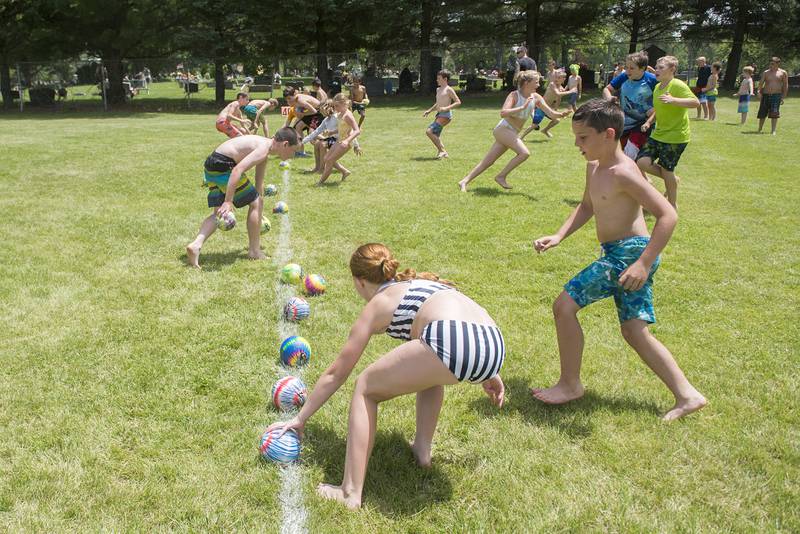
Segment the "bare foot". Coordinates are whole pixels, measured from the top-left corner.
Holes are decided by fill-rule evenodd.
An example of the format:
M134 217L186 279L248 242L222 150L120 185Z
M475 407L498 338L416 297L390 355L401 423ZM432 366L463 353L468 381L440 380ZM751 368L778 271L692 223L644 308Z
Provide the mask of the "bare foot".
M416 446L415 442L411 442L409 443L416 462L420 467L427 469L431 468L431 452L430 448L426 449L426 450L421 447Z
M584 393L584 389L583 385L579 383L576 388L563 385L559 383L547 389L531 388L531 395L537 399L547 404L563 404L582 397Z
M461 192L467 192L467 182L463 181L458 182L459 187Z
M662 417L663 421L672 421L680 418L684 416L700 410L708 404L708 402L701 394L697 397L694 397L681 401L676 402L675 406Z
M543 130L542 132L547 138L551 138L553 137L551 133L548 132L550 131Z
M321 169L313 168L315 169L307 169L303 171L304 174L308 174L317 173L321 172Z
M446 151L442 151L437 154L437 159L444 159L449 157L448 153Z
M350 509L357 509L361 507L360 499L358 499L351 497L345 497L344 493L340 486L336 486L328 484L319 484L317 488L317 493L323 498L340 502Z
M186 248L188 266L200 269L199 263L199 259L200 247L196 248L192 245L188 245Z
M509 185L504 177L496 176L495 180L499 185L505 189L509 190L513 187Z
M260 251L254 252L249 252L248 255L249 258L255 260L260 260L267 259L268 256L263 252L259 250Z
M345 171L347 172L343 172L341 177L341 181L344 181L351 173L351 171Z

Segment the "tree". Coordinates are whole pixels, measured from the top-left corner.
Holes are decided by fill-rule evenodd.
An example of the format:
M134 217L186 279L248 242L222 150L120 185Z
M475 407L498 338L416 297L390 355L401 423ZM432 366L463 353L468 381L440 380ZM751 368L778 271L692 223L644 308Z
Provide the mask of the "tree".
M684 2L677 0L661 0L657 2L642 0L622 0L614 3L610 10L611 19L625 29L629 36L629 53L636 53L638 42L648 41L669 35L674 35L682 26Z

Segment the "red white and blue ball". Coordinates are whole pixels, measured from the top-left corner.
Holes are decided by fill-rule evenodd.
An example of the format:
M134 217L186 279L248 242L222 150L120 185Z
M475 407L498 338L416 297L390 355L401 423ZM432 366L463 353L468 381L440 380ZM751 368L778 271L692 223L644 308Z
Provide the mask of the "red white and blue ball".
M306 384L298 377L290 376L286 376L276 381L272 388L271 393L273 403L279 410L287 412L292 410L301 408L305 402L308 394Z
M291 297L284 308L284 316L287 321L297 322L308 318L310 311L310 305L306 300L300 297Z
M282 465L288 465L297 461L299 458L301 450L300 438L294 431L290 430L279 437L281 430L275 429L265 431L261 438L259 448L261 456L266 460Z
M326 289L326 282L324 278L320 275L316 274L310 274L305 277L304 282L305 291L309 295L313 296L320 295L324 293Z
M283 201L278 201L274 206L272 211L275 213L283 214L288 213L289 209L287 203Z
M309 362L311 355L311 347L307 340L299 336L290 336L283 341L280 348L280 356L283 364L290 367L296 367L305 365Z
M231 212L227 212L221 216L218 215L216 219L217 225L218 228L224 231L228 231L234 228L236 224L236 220L235 215Z

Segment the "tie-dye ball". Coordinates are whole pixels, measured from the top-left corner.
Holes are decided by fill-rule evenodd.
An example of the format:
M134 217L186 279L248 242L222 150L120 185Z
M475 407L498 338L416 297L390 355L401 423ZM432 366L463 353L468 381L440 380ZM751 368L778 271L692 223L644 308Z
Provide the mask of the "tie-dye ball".
M284 316L286 320L296 322L306 319L310 313L310 307L308 302L304 299L300 297L291 297L284 308Z
M265 234L271 230L271 223L267 216L266 215L262 215L261 224L261 234Z
M325 292L326 288L326 282L324 278L320 275L316 274L310 274L305 277L304 282L305 290L307 294L313 296L320 295Z
M275 213L283 214L288 213L289 209L287 203L283 201L278 201L274 206L272 211Z
M307 397L307 390L306 386L300 378L292 376L285 376L277 381L273 386L271 392L272 400L275 407L282 411L290 411L294 409L298 409L302 407Z
M224 231L228 231L234 228L236 224L236 220L235 216L232 212L228 212L221 216L217 216L216 220L218 228Z
M283 364L290 367L296 367L305 365L309 362L311 355L311 348L309 343L303 338L299 336L290 336L283 341L280 348L280 356Z
M297 264L293 263L289 263L282 268L280 277L282 282L288 284L296 284L300 282L303 278L303 272L301 266Z
M279 437L280 430L266 430L260 440L259 449L263 459L283 465L288 465L298 460L301 452L301 446L299 437L294 431L290 430Z
M278 189L276 185L274 184L268 184L265 188L265 196L273 196L277 194Z

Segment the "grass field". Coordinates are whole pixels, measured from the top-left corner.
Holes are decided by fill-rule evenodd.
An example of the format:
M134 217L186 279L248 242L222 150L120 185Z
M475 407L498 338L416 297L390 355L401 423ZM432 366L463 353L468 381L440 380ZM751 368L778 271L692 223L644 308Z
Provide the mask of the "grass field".
M711 403L704 411L668 425L657 417L672 405L671 395L621 338L612 301L597 304L580 313L586 337L583 377L588 395L566 407L546 407L529 398L528 386L553 384L560 369L550 305L565 282L598 255L593 222L546 255L535 255L530 241L556 230L581 197L585 163L575 148L568 123L557 126L551 141L534 132L528 139L533 156L509 179L516 189L502 192L486 173L467 194L457 193L457 182L487 150L501 100L468 96L442 137L452 157L440 162L425 135L427 99L372 104L362 138L365 156L344 160L354 173L345 183L314 189L312 176L300 173L310 160L294 161L290 199L292 259L329 280L328 293L312 300L312 315L299 329L315 349L305 375L310 385L336 356L362 304L352 287L347 264L352 249L367 241L385 241L404 265L440 273L485 307L503 329L509 352L502 373L508 389L507 406L497 412L477 386L449 387L434 444L434 469L415 469L407 443L415 431L412 396L383 404L361 511L353 512L314 496L317 483L341 481L352 378L308 424L301 471L311 532L625 531L654 532L797 532L800 528L800 376L798 369L800 282L800 190L795 159L800 130L800 99L787 101L777 137L753 135L755 109L743 133L733 99L721 98L718 122L692 122L693 140L681 161L680 220L656 278L656 336L670 348L689 378ZM278 340L274 283L279 264L247 261L244 225L209 239L201 258L204 271L186 269L184 248L207 213L201 170L203 160L224 138L214 130L214 112L192 113L0 114L0 144L3 148L0 295L6 315L0 341L0 531L278 531L281 519L278 468L259 461L256 444L262 428L279 417L268 405L268 392L276 375ZM397 344L386 336L374 338L355 370L359 371ZM262 243L274 257L281 220L273 215L273 230ZM270 162L267 181L281 184L276 162Z

